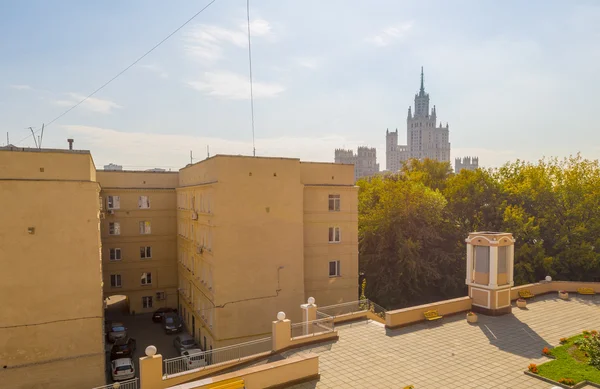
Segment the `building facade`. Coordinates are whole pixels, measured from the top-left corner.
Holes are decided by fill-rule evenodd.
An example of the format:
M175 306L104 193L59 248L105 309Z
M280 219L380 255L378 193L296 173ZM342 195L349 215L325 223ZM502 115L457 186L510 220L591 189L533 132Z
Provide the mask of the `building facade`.
M105 298L118 295L125 296L131 313L151 312L161 307L176 307L178 295L177 291L176 196L175 189L178 184L178 172L97 171L97 178L101 188L102 215L101 226L104 294Z
M466 157L462 158L455 158L455 173L459 173L462 170L469 170L473 171L477 169L478 169L479 165L478 164L478 157Z
M421 83L419 92L415 95L414 106L414 115L410 106L408 109L407 122L407 145L398 145L398 131L392 132L386 131L386 169L393 172L399 170L403 162L409 159L429 159L446 162L450 163L449 124L443 126L441 122L437 123L437 115L435 105L430 111L430 101L429 94L425 92L424 83L423 67L421 70Z
M379 165L376 158L376 148L372 148L361 146L357 150L357 154L354 154L353 150L337 149L335 150L334 161L339 164L350 164L354 165L354 169L355 181L360 178L374 175L379 172Z
M188 328L205 350L266 336L270 333L270 320L276 312L299 312L297 308L311 296L324 305L356 300L358 279L358 251L357 194L352 166L322 163L303 163L297 159L224 156L218 155L180 170L177 192L180 312ZM293 322L302 318L291 316Z
M105 361L103 327L103 310L99 198L100 190L93 161L89 152L83 151L26 149L6 147L0 149L0 201L2 205L0 230L0 291L2 306L0 313L0 360L3 368L0 374L3 388L93 388L105 380Z

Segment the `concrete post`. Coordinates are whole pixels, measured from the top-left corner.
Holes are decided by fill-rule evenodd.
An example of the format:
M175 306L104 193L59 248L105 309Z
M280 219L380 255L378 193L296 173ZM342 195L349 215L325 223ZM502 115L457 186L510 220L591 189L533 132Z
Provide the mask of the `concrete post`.
M163 372L163 360L162 355L156 354L156 347L152 346L148 346L146 349L146 356L139 359L139 367L140 387L144 389L162 389L164 385L162 380Z
M279 312L277 316L278 320L272 322L272 350L276 352L286 348L290 346L291 342L291 323L289 319L285 319L285 312Z
M508 281L510 286L514 286L514 244L512 244L511 246L510 244L507 254L507 261L509 269L508 270Z
M301 304L301 308L303 311L303 323L304 321L303 330L303 334L306 335L313 332L311 327L308 323L313 321L317 319L317 315L316 314L317 310L317 306L314 304L316 300L312 297L308 297L308 304Z
M471 244L467 243L466 248L467 246L467 261L466 265L467 269L467 275L466 284L469 284L473 282L473 247Z

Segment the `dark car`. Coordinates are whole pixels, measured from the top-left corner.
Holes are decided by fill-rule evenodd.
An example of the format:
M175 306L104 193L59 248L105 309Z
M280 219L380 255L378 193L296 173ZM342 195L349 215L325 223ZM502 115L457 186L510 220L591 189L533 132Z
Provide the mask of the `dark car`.
M178 315L173 313L165 313L162 318L162 322L163 328L167 334L181 332L183 329L183 325Z
M128 338L117 339L113 345L111 349L110 356L111 360L122 358L133 358L133 354L136 348L136 343L135 339L127 337Z
M172 308L159 308L158 310L153 313L152 318L153 322L157 323L161 322L164 315L168 313L176 313L176 310Z

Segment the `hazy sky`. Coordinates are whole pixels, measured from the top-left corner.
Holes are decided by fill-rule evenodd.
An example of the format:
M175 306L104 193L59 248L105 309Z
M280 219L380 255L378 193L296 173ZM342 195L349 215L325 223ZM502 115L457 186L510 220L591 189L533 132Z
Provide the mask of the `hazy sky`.
M382 169L385 164L385 130L399 128L401 143L406 141L406 112L418 90L420 67L425 67L425 87L441 121L449 123L453 157L478 154L482 166L496 166L516 158L535 160L545 155L561 157L580 152L587 158L600 158L600 120L597 116L600 85L600 2L595 0L459 1L251 0L251 9L257 155L299 157L307 160L332 161L335 147L353 148L360 145L376 146ZM66 138L74 137L76 149L91 149L97 168L112 161L131 169L159 166L177 168L188 163L190 150L203 159L208 144L212 153L252 155L245 0L218 0L190 24L91 99L46 128L43 147L67 147ZM0 144L5 144L7 131L13 144L32 146L26 127L40 127L103 84L207 4L209 0L195 1L122 0L92 1L5 1L0 2Z

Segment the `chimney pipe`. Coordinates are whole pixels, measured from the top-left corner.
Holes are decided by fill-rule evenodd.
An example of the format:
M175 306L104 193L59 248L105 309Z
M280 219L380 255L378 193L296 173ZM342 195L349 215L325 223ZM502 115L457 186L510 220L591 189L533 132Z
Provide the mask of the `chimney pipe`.
M67 140L69 144L69 150L73 150L73 145L74 139L67 139Z

